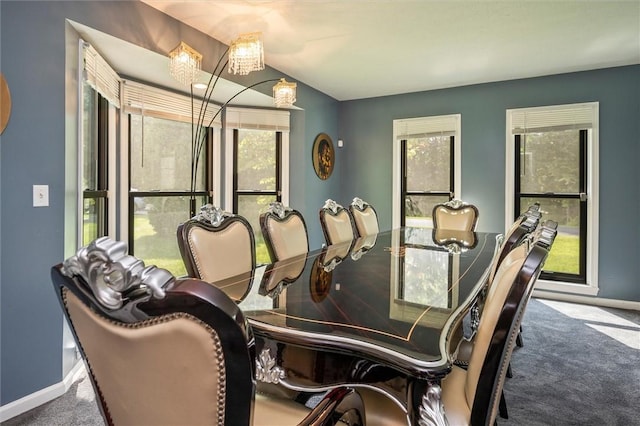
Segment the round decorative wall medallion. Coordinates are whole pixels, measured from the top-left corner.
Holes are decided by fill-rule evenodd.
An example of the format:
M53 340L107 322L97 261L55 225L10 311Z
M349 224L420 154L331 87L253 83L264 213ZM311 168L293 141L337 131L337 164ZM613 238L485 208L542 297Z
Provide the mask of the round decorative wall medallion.
M3 74L0 74L0 134L3 132L7 125L10 117L11 111L11 98L9 88Z
M325 180L331 175L334 167L335 159L335 153L332 139L325 133L320 133L315 139L312 151L312 159L315 172L320 179Z

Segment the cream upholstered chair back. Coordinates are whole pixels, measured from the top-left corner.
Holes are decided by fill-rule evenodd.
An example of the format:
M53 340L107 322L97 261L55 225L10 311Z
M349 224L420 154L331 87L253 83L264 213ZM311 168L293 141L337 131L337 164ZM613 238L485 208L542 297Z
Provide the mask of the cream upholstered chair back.
M305 221L300 212L285 206L279 202L272 202L268 210L260 215L260 227L269 253L272 261L277 261L294 257L309 252L308 234Z
M255 247L254 236L251 226L246 219L241 216L232 214L210 205L206 205L201 208L200 213L193 218L179 226L177 230L177 238L180 252L189 276L201 279L210 283L252 271L255 267Z
M465 388L466 398L470 403L474 400L481 371L489 346L492 336L497 324L498 318L501 312L501 307L505 302L511 288L512 284L523 265L528 253L528 244L525 243L516 248L505 259L501 268L499 268L496 278L496 285L492 286L485 302L483 313L480 319L480 324L474 340L474 346L468 368L468 378Z
M343 242L353 241L355 238L353 220L349 211L332 199L328 199L320 210L319 213L320 222L327 245L331 245Z
M142 261L126 254L126 244L103 237L79 251L77 255L52 268L52 280L64 311L87 365L88 372L96 391L99 406L106 424L224 424L228 416L239 416L249 425L253 384L250 365L251 356L248 345L240 346L231 344L234 340L246 341L250 334L235 304L208 307L208 311L204 316L197 310L209 304L195 294L199 294L212 300L226 301L227 297L214 287L197 280L177 281L168 271L145 265ZM246 407L246 414L233 407ZM235 363L226 363L231 356Z
M349 207L349 211L352 215L355 228L356 237L363 237L369 235L377 234L379 231L379 225L376 211L372 206L361 199L357 197L355 197Z
M475 337L472 351L467 370L454 366L452 372L442 381L442 397L449 423L459 425L494 424L511 355L528 300L548 254L549 245L536 242L532 247L527 239L509 252L498 269L493 284L487 293L483 310Z
M141 260L126 254L126 244L103 237L80 249L77 254L52 268L51 275L54 288L86 365L105 424L176 425L213 424L217 425L304 424L333 424L343 415L347 422L363 425L365 421L361 398L350 388L339 388L333 391L313 411L292 401L265 396L254 399L256 386L253 367L256 360L255 340L245 318L237 305L221 290L201 280L191 278L177 279L168 271L144 264Z
M455 199L448 202L436 204L433 209L432 214L434 228L439 228L466 231L475 231L479 217L479 213L476 206Z

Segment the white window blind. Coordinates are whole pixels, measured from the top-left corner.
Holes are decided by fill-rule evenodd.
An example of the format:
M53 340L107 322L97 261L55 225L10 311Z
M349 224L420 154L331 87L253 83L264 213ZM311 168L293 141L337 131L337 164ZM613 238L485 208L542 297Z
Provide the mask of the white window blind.
M227 128L268 130L279 131L289 131L290 127L290 115L289 111L262 109L252 109L227 107L225 122Z
M123 110L128 113L191 123L192 121L192 101L190 96L179 94L166 90L127 80L123 80ZM201 110L205 112L203 123L204 127L221 127L221 113L214 120L214 116L218 113L220 106L211 102L203 107L202 99L197 98L193 98L193 120L197 121Z
M83 76L85 81L112 104L120 109L120 77L111 67L101 55L88 43L81 40L83 68Z
M438 136L454 136L459 126L460 114L454 114L452 115L436 116L406 119L394 120L394 133L397 139L403 139L418 138Z
M595 103L588 103L584 104L575 104L544 107L527 108L510 110L511 116L511 130L513 134L519 134L576 129L591 129L596 119L596 110Z

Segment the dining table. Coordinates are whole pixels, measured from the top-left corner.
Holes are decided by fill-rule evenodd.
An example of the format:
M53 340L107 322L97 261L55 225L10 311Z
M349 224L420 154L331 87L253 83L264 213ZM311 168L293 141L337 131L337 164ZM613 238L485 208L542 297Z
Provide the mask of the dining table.
M499 240L497 233L446 230L417 227L403 227L318 249L299 256L259 267L243 278L229 279L216 284L235 300L251 327L255 341L256 381L292 391L314 393L325 391L337 386L367 388L387 396L407 413L408 424L435 425L448 424L441 398L441 382L451 370L457 343L463 338L465 319L484 289Z

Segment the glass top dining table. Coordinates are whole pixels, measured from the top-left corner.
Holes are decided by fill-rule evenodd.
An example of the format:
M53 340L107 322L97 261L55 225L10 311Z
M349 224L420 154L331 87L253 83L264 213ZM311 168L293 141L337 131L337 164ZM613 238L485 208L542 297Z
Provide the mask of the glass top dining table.
M243 278L236 277L216 284L237 302L251 326L256 342L257 359L256 376L259 381L278 384L299 391L316 391L346 384L373 388L389 396L406 409L412 423L439 424L438 411L440 380L452 369L451 353L460 337L461 321L483 289L496 248L497 234L406 227L319 249L300 256L260 267ZM430 413L426 419L419 416L428 408ZM428 395L436 390L438 398Z

